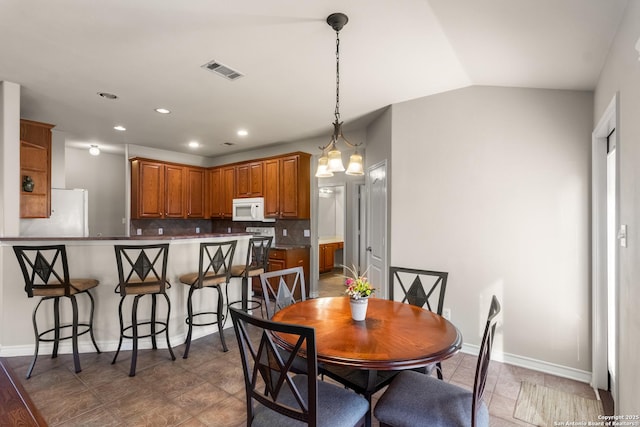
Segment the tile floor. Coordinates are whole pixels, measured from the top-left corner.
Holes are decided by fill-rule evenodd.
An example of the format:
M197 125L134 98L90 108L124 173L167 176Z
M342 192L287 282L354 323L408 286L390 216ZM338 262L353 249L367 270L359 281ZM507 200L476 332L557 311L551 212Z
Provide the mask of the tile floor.
M116 365L110 365L114 353L81 354L82 372L74 374L71 355L62 355L53 360L45 354L39 358L31 380L23 379L31 360L30 356L6 358L8 364L20 378L24 387L49 424L55 426L246 426L244 385L239 353L232 330L226 329L225 334L229 351L223 354L217 334L193 341L188 360L182 359L184 345L174 348L177 360L171 361L167 349L139 351L137 374L134 378L128 376L131 352L122 352ZM593 390L585 384L493 361L486 386L485 400L489 407L492 426L530 425L512 417L521 381L525 380L590 398L595 398ZM445 380L470 389L473 383L476 360L474 356L459 353L443 363ZM383 392L374 395L374 404Z

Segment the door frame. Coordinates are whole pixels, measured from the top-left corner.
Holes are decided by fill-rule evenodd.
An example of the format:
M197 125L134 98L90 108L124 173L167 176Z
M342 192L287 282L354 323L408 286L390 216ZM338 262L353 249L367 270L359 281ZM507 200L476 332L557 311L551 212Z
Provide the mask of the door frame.
M592 375L591 386L595 389L609 390L607 332L608 327L607 306L607 148L607 139L613 129L617 130L615 134L616 196L616 220L616 231L619 227L619 163L620 152L619 138L619 97L616 93L592 133ZM619 325L619 301L617 297L619 289L618 273L619 269L619 245L616 245L616 279L614 284L616 297L615 305L616 309L615 323ZM611 392L615 402L617 396L617 384L613 384ZM616 355L618 355L619 341L617 336L615 339ZM617 360L614 366L618 366Z

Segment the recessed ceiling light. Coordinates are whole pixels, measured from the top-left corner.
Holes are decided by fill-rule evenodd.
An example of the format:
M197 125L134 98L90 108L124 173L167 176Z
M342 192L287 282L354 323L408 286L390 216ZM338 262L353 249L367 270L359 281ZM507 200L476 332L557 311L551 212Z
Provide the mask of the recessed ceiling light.
M192 148L197 148L201 145L196 141L192 141L188 143L188 146Z
M246 136L248 135L248 131L243 129L239 130L237 132L238 137L239 136Z
M117 95L105 92L98 92L97 94L101 97L106 99L113 100L117 99L118 97Z
M91 145L89 151L90 154L94 156L98 156L100 154L100 150L98 146L96 145Z
M167 109L163 108L156 108L155 111L161 114L169 114L171 111Z
M126 128L125 127L121 125L116 125L118 126L114 126L114 129L120 131L126 131Z

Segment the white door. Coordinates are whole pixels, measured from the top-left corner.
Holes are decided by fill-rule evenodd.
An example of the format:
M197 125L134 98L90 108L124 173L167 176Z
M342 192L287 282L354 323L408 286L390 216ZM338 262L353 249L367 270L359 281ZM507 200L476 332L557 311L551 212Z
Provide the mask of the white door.
M387 193L386 160L367 169L366 186L368 190L367 205L367 219L366 223L367 229L367 247L366 245L368 273L369 281L376 287L376 297L387 299Z

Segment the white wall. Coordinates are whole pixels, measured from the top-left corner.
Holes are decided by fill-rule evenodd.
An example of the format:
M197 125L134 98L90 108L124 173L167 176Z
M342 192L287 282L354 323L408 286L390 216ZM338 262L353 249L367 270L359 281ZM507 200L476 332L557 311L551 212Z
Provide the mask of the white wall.
M637 389L640 382L640 363L637 358L640 353L640 312L637 307L640 300L640 231L640 171L640 122L637 117L640 112L640 68L639 55L634 47L640 36L640 2L630 2L612 46L595 91L594 124L599 120L615 93L619 92L619 144L617 148L620 158L619 169L620 213L620 223L628 225L627 248L619 248L619 299L620 303L619 320L618 379L619 395L616 404L616 414L638 414L640 410L640 400Z
M66 188L84 188L88 190L89 204L89 236L124 236L126 232L126 225L122 223L122 219L126 217L126 189L128 185L125 181L125 167L126 163L124 154L111 154L103 152L98 156L91 156L87 149L80 149L67 147L65 154L66 172Z
M590 140L592 124L592 92L584 92L488 87L471 87L392 106L391 265L446 271L450 273L444 306L451 308L453 321L462 331L465 343L478 345L492 294L496 294L503 306L502 323L496 341L496 351L521 361L529 358L566 368L565 373L577 369L577 377L587 378L591 367L590 318Z

